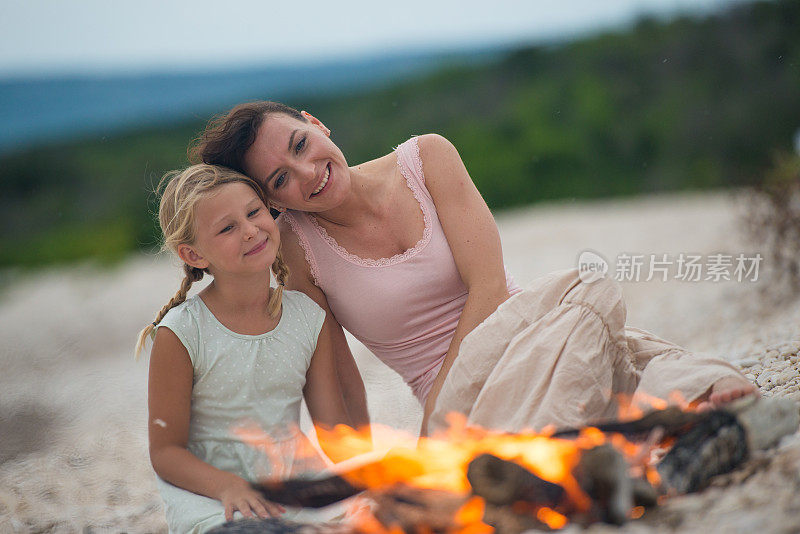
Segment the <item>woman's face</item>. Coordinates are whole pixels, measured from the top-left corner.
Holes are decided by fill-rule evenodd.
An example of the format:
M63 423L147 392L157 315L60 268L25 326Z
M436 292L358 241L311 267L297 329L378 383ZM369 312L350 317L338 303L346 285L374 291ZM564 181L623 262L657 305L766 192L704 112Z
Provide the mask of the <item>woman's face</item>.
M350 177L348 165L341 151L328 137L329 131L314 117L307 115L309 122L303 122L282 113L275 113L265 118L257 133L255 141L244 155L244 167L247 174L263 186L271 203L279 207L308 212L322 212L339 206L350 192Z

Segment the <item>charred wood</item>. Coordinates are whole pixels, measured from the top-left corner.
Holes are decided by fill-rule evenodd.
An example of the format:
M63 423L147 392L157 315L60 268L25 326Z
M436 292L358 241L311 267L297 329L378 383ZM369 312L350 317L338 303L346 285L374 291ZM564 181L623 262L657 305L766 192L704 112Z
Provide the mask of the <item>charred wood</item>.
M680 493L686 493L698 491L706 487L712 477L731 471L748 457L745 432L732 413L716 411L709 414L702 423L696 425L685 434L679 437L671 449L660 462L657 469L666 487Z
M582 453L579 462L573 473L581 487L592 500L592 509L590 513L590 520L598 519L603 522L620 525L627 521L630 511L634 505L633 488L633 483L628 473L629 469L628 464L619 451L609 444L603 444L587 450Z
M322 523L300 523L278 518L269 518L265 519L245 519L227 522L209 531L208 534L344 534L352 532L351 528L344 524Z
M784 436L796 431L800 422L797 405L788 399L766 399L748 398L722 409L703 414L704 418L678 438L671 449L658 465L658 471L666 487L679 493L699 491L707 486L713 477L733 470L746 460L752 452L772 447Z
M560 486L542 479L523 467L511 461L504 460L490 454L482 454L471 461L468 467L467 476L474 494L480 496L488 503L499 506L512 504L519 501L554 508L565 501L565 490Z
M320 508L351 497L364 490L355 487L343 478L339 476L331 476L323 479L291 479L273 482L264 482L252 485L268 500L274 502L291 506L302 507Z
M617 421L599 422L590 426L598 429L605 433L617 433L621 434L631 441L638 441L646 438L652 430L658 427L662 428L664 432L664 437L672 437L680 434L704 418L704 413L687 412L676 406L672 406L665 409L652 411L637 419L629 421ZM573 428L569 429L563 429L555 432L552 437L557 438L570 439L578 436L584 428Z

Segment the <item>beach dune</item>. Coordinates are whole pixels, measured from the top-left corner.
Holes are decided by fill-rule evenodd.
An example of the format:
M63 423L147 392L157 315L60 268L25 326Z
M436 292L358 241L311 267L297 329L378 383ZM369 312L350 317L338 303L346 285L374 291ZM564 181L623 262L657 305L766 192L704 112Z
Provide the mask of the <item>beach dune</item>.
M0 498L0 532L166 532L166 525L147 455L146 414L147 356L135 363L132 352L137 333L176 292L182 272L168 256L137 255L114 267L74 266L15 276L0 296ZM740 201L729 192L645 197L623 200L545 204L497 215L507 267L521 286L550 271L574 267L582 251L590 250L604 257L612 267L621 254L676 258L683 253L703 256L766 253L742 235ZM765 256L758 281L662 281L659 275L648 281L646 268L639 280L622 282L628 309L628 322L693 350L723 357L740 365L767 395L799 397L800 300L796 298L773 304L762 297L770 266ZM676 499L636 523L635 532L686 531L800 531L800 436L789 437L743 480L730 476L703 494ZM364 377L373 421L417 432L422 410L400 379L351 338L353 351Z

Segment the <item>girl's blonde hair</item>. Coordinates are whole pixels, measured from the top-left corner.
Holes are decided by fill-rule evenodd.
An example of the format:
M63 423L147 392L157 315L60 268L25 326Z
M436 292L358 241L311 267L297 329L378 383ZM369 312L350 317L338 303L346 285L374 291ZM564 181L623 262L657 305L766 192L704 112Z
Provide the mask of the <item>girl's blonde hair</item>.
M195 215L197 203L208 196L221 185L232 183L242 183L251 188L267 206L267 203L262 190L256 182L244 175L224 167L204 164L197 164L182 170L172 171L164 175L159 184L157 191L162 191L159 209L159 221L163 236L162 250L169 250L176 254L179 245L194 243L196 236L196 224ZM154 336L156 328L169 310L185 301L187 294L193 283L201 280L208 270L194 267L184 263L184 276L179 289L169 302L162 308L152 323L148 325L139 333L134 355L138 359L148 337ZM283 289L289 275L289 270L283 259L279 248L271 268L279 284L270 297L268 304L268 311L272 317L276 317L280 311Z

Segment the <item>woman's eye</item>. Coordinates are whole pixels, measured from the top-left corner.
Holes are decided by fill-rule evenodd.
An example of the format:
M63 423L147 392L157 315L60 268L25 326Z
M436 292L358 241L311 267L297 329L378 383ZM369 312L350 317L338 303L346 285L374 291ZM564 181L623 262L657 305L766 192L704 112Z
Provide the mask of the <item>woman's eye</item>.
M282 186L286 179L286 173L279 175L275 180L273 184L273 187L277 189L278 187Z
M248 217L252 217L257 214L260 210L260 208L256 208L248 213Z
M306 142L306 138L305 136L297 143L296 148L296 153L299 153L302 149L304 146Z

